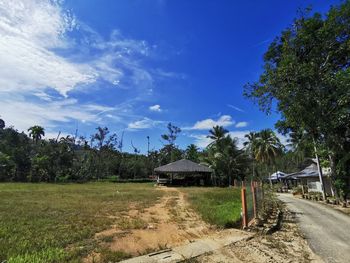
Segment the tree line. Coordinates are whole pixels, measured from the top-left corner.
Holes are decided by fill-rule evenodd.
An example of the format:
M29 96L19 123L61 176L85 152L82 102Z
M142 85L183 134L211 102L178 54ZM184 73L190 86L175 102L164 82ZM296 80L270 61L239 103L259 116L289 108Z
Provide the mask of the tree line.
M109 131L108 127L97 127L96 132L88 138L68 135L51 139L42 139L45 135L45 128L36 125L29 128L28 133L20 132L12 127L5 127L5 122L0 119L0 168L0 181L37 182L84 182L92 180L141 180L151 177L154 168L183 158L209 166L214 170L213 185L227 185L232 184L234 179L242 180L249 177L262 178L273 170L272 165L276 165L277 161L284 153L283 146L273 131L269 129L254 133L254 140L250 137L253 133L247 135L248 141L243 149L239 149L236 139L231 137L226 129L220 126L216 126L211 129L208 136L211 142L205 149L201 150L195 145L191 143L184 151L178 147L175 142L182 130L169 122L167 132L160 136L164 144L160 150L148 150L147 154L142 154L132 143L133 153L123 152L123 137ZM253 154L253 145L257 153Z

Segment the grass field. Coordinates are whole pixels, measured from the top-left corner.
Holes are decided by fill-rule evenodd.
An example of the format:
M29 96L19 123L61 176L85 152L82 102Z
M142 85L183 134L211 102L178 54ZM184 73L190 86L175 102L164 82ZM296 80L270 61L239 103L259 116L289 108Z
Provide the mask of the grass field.
M181 190L187 194L189 202L191 203L192 207L195 211L201 215L204 220L213 225L216 225L222 227L229 227L236 226L240 218L241 208L240 189L234 188L219 188L217 187L213 188L194 187L190 188L182 188Z
M128 213L130 207L143 213L144 209L154 205L162 196L174 194L171 192L161 191L151 184L143 183L121 184L105 183L67 184L62 185L56 184L37 184L3 183L0 186L0 262L5 261L12 263L79 262L93 251L98 252L102 262L116 261L130 256L122 251L112 251L100 244L109 240L99 240L95 238L95 234L111 227L112 224L117 224L118 228L127 230L144 228L143 218L134 218L128 221L122 216ZM240 217L240 201L239 191L235 189L217 188L192 188L177 188L186 194L186 198L190 203L194 210L198 212L206 222L219 226L232 226Z
M123 184L99 183L57 185L49 184L34 184L2 183L0 187L0 262L6 260L10 262L31 262L36 263L45 262L80 262L81 258L98 246L93 238L94 234L109 227L112 222L110 215L116 215L127 211L130 204L141 209L152 205L162 195L162 191L158 191L150 184ZM108 251L101 251L107 254L112 252Z

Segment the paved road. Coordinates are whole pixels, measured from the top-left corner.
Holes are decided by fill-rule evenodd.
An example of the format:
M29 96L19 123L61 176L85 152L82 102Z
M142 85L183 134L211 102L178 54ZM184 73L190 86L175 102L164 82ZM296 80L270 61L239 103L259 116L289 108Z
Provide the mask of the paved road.
M350 217L342 213L324 205L312 201L296 198L289 194L280 194L279 199L285 202L289 210L296 213L299 224L302 231L307 239L312 250L326 262L333 263L350 263Z

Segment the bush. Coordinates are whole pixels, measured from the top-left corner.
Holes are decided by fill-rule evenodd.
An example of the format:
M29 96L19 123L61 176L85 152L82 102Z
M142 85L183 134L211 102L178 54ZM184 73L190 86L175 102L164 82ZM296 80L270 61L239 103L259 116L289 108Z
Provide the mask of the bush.
M302 186L298 185L300 186L295 187L292 189L292 193L293 195L297 195L300 194L301 195L303 193L302 188Z

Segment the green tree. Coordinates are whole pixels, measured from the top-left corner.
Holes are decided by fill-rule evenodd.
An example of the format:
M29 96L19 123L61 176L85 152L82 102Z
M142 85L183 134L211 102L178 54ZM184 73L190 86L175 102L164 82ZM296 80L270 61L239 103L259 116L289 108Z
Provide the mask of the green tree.
M243 143L243 145L245 150L250 157L252 162L252 175L254 178L255 174L256 167L255 160L255 154L257 141L258 137L258 133L256 132L250 132L250 133L245 135L245 138L248 140Z
M209 135L206 137L214 141L209 145L215 144L217 148L221 146L221 142L225 137L228 132L223 126L217 126L219 125L215 126L211 129L209 131Z
M323 16L318 13L311 15L303 14L295 20L292 26L286 29L273 41L264 57L264 71L261 75L259 81L245 86L245 96L257 102L262 110L269 113L274 104L282 115L282 119L276 124L280 131L286 133L302 131L311 138L314 145L323 144L328 149L333 176L338 177L345 182L341 186L349 189L350 167L350 160L345 156L350 150L350 113L349 109L350 99L350 1L345 1L341 5L331 7L328 13ZM342 176L336 171L339 163L343 166Z
M244 151L238 149L237 145L237 141L229 135L227 135L228 131L221 126L215 126L209 132L208 138L212 139L214 141L210 144L209 144L203 155L202 160L203 163L214 169L215 173L214 183L221 185L231 185L233 179L244 179L247 173L248 161L247 156Z
M2 119L0 119L0 129L4 129L5 127L5 121Z
M36 125L34 126L33 126L28 129L29 135L33 140L33 142L34 140L36 145L37 143L42 137L43 136L45 136L45 129L43 127Z
M166 162L172 162L178 160L179 156L179 149L176 147L175 142L181 130L180 128L176 126L171 123L168 123L167 127L168 133L164 134L161 135L161 138L167 142L164 146L162 150L160 151L164 158L161 159L166 160L168 161Z
M254 154L256 161L266 166L266 171L268 174L268 167L275 164L275 161L278 156L282 154L283 150L283 146L280 142L280 141L274 132L270 129L264 129L259 132L258 135L255 146L254 147Z
M190 144L187 148L185 152L185 155L186 159L190 160L194 162L199 162L199 150L197 146L193 144Z

